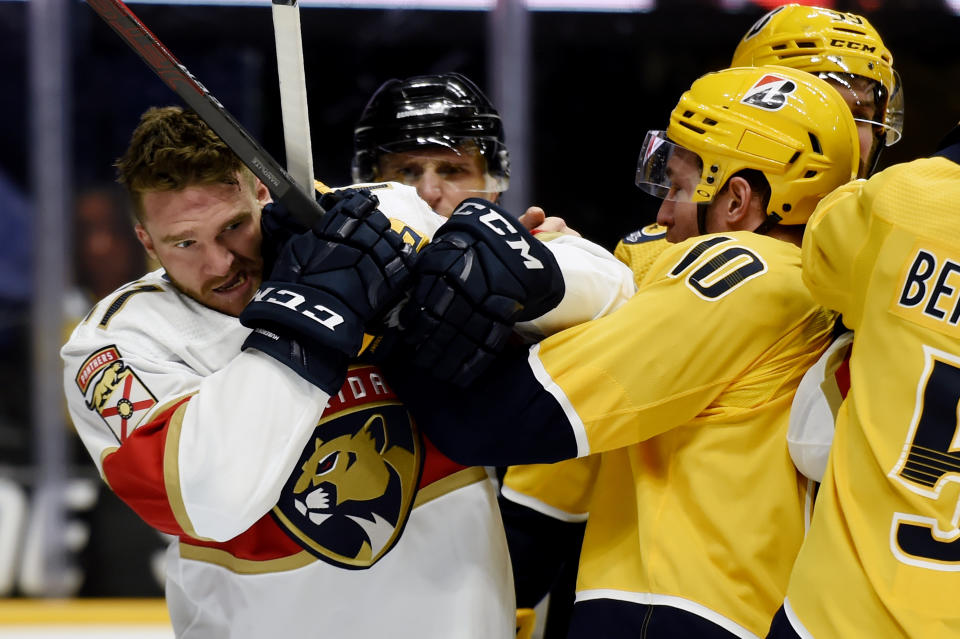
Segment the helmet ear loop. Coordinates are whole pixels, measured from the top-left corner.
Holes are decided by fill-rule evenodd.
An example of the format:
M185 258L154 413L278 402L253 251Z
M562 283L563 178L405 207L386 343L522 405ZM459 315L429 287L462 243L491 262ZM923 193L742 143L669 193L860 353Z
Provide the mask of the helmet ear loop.
M783 219L777 213L769 213L763 222L752 231L755 233L765 235Z

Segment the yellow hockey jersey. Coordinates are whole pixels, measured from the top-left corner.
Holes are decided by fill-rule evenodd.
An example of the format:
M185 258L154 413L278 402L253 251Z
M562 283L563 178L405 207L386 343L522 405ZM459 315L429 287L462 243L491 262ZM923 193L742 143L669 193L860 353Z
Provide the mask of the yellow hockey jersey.
M647 271L656 259L669 245L666 239L666 227L653 223L628 234L619 241L614 250L614 256L630 267L634 275L635 284L639 285Z
M561 521L575 522L586 521L589 501L601 458L597 455L584 458L577 458L549 464L538 464L511 466L506 471L502 481L501 493L504 498ZM630 268L635 285L639 283L657 257L668 247L665 228L654 223L629 233L619 241L614 251L614 256Z
M562 521L585 521L592 489L599 467L600 455L586 458L578 458L550 464L523 465L510 467L505 473L501 492L505 498ZM666 240L666 228L654 223L630 233L620 240L614 250L614 255L631 269L635 284L639 285L654 262L670 245Z
M519 464L604 453L591 500L578 584L578 600L600 597L631 602L668 605L689 610L743 637L763 636L784 596L791 564L803 538L805 487L789 457L785 438L790 404L798 381L828 345L835 314L817 306L801 282L799 247L748 231L703 236L665 247L642 280L637 294L613 314L548 337L522 359L502 360L478 384L463 392L396 372L399 391L439 448L460 462Z
M542 343L538 357L552 380L562 389L583 426L590 451L615 451L603 454L600 473L593 491L578 580L578 601L599 597L678 607L703 616L740 637L763 636L785 590L791 561L799 548L804 531L805 483L796 473L786 447L788 412L797 382L828 344L833 315L818 308L800 284L799 248L752 232L698 237L666 248L640 283L639 293L614 315L560 334ZM625 487L633 485L633 495L625 494Z
M960 609L955 601L960 588L960 432L957 427L960 381L960 165L941 157L894 166L868 180L846 185L823 201L809 224L803 250L804 279L817 300L840 311L855 335L850 363L851 389L839 411L833 447L810 530L791 577L785 609L791 624L802 637L914 637L928 639L960 636Z

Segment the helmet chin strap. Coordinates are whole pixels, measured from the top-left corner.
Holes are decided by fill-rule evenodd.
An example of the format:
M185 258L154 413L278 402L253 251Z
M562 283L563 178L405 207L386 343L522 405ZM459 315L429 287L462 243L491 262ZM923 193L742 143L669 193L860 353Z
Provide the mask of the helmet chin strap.
M871 175L876 171L879 164L880 155L884 145L880 134L877 134L874 138L874 142L871 148L870 155L864 163L867 169L867 175L863 176L865 179Z
M706 222L708 203L702 202L696 203L697 209L697 220L698 232L701 236L708 233L706 227Z
M778 215L774 213L770 213L760 225L754 229L753 233L762 234L766 234L783 219Z

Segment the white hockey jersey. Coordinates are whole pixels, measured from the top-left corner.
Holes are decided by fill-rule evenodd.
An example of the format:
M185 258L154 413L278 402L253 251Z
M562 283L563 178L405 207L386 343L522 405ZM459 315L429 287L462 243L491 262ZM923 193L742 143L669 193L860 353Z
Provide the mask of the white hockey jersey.
M166 596L176 635L181 638L344 637L506 638L514 635L514 605L511 572L493 486L482 468L464 468L441 455L419 432L374 365L354 364L339 394L331 398L275 360L254 350L239 352L248 331L236 319L203 306L178 291L159 270L116 291L94 307L61 350L69 411L81 438L109 486L149 524L179 538L168 551ZM605 313L632 293L631 272L606 253L580 238L565 238L552 247L564 272L568 293L560 306L527 327L528 332L551 332ZM408 186L378 185L380 207L398 229L428 239L443 222Z
M792 403L787 437L790 454L796 467L805 477L821 483L827 467L829 454L833 440L837 415L841 403L849 390L849 360L853 338L851 330L839 335L813 366L804 374Z

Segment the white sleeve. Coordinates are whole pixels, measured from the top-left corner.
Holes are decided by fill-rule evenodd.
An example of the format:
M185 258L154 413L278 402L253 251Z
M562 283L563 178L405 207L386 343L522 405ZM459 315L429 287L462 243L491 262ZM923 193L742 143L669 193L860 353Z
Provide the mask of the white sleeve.
M848 357L853 338L853 332L846 332L836 339L802 378L792 404L787 435L789 452L796 467L803 475L817 482L821 482L826 469L835 429L836 413L843 398L841 390L837 384L836 374L839 368Z
M378 198L380 211L391 220L394 230L398 231L405 240L412 242L419 251L422 245L421 240L430 240L447 219L433 211L427 203L420 198L415 188L395 182L383 182L370 184L358 184L351 187L367 189Z
M249 528L278 502L281 491L322 414L329 396L271 357L257 351L243 351L222 370L203 379L198 392L186 407L180 432L178 461L182 500L188 517L198 535L219 541L228 540Z
M155 293L133 296L105 329L92 322L80 326L61 351L68 408L75 427L106 481L144 520L160 530L223 541L243 532L272 508L325 407L329 396L272 358L255 351L239 352L247 331L233 318L208 310L189 311L174 294L158 285Z
M555 256L563 274L565 286L564 296L559 305L544 315L533 320L517 324L516 328L522 335L535 339L550 335L578 324L607 315L618 308L633 296L635 287L632 270L611 253L595 243L578 236L560 234L549 239L543 243Z

